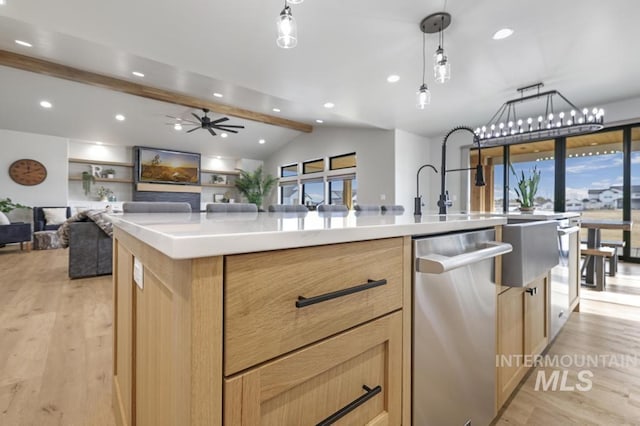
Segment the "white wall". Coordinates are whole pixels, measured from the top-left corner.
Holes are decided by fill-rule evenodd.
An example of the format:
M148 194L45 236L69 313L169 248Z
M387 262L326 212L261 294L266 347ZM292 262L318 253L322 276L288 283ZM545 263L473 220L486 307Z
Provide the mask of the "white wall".
M67 160L68 140L64 138L0 129L0 172L3 176L0 180L0 198L10 197L14 202L30 206L63 206L67 204L67 195L68 165ZM47 177L43 183L33 186L24 186L16 183L8 176L8 168L16 160L25 158L38 160L47 168Z
M430 163L439 169L439 165L434 162L431 153L431 145L435 143L430 139L401 130L395 130L395 204L403 205L406 211L413 211L416 192L416 174L420 166ZM424 168L420 174L420 193L424 205L423 212L437 209L437 195L430 189L434 182L439 182L440 177L431 168Z
M277 177L279 166L287 164L355 152L357 160L356 174L357 178L357 199L359 204L376 204L393 203L395 199L394 144L394 131L367 129L328 127L316 126L312 133L300 135L282 148L265 161L265 171ZM269 203L275 203L277 198L275 190Z

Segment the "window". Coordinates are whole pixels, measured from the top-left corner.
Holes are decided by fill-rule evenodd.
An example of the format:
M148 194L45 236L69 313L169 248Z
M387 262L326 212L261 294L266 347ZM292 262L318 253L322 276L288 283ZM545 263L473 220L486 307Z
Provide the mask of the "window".
M296 164L291 164L293 165L282 166L281 169L280 177L288 177L297 176L298 174L298 165Z
M303 163L303 174L307 174L323 172L324 170L324 159L320 159L318 160L308 161Z
M631 135L631 148L630 152L631 170L631 174L630 217L633 222L630 241L630 257L636 258L640 258L640 127L632 128Z
M279 185L280 195L279 193L280 204L289 205L295 205L300 203L299 190L299 186L297 182L291 183L283 183Z
M307 206L311 210L315 210L317 206L324 203L324 180L314 180L312 181L306 181L302 183L303 200L303 204Z
M343 155L331 157L329 161L330 163L330 170L335 170L356 167L356 157L355 153L351 153Z
M524 173L525 177L530 176L535 167L540 173L540 179L537 192L534 201L535 208L539 210L550 211L554 211L555 181L555 163L554 159L555 147L555 140L547 140L538 142L522 144L511 145L509 151L509 161L515 173L508 169L509 177L509 211L516 211L520 204L516 201L518 197L515 190L520 176Z
M354 175L347 175L345 176L334 176L329 178L329 198L330 204L345 204L349 209L353 209L353 205L357 200L357 182Z

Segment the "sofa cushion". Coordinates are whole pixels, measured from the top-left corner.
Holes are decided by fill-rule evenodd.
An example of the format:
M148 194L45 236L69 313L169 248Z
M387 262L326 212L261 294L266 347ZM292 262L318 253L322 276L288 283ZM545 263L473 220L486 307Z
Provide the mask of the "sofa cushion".
M60 225L66 221L67 217L67 208L43 208L43 212L45 217L46 226L56 225Z
M0 225L9 225L10 223L10 222L6 215L2 212L0 212Z

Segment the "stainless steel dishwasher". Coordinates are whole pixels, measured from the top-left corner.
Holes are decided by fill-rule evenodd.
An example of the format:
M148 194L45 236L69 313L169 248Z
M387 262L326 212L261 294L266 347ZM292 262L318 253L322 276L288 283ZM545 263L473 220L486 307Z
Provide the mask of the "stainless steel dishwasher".
M557 266L552 268L551 273L550 312L551 319L550 324L551 340L554 339L569 318L570 310L570 302L572 298L570 294L570 285L579 279L578 275L577 265L579 258L577 239L579 239L579 234L580 228L577 226L572 226L568 220L562 220L557 222L558 244L558 254L559 260Z
M495 230L483 230L414 239L415 272L414 276L412 384L413 390L412 413L414 425L427 426L467 425L482 426L488 425L494 417L495 406L496 344L496 291L494 279L494 257L511 251L511 244L495 242Z

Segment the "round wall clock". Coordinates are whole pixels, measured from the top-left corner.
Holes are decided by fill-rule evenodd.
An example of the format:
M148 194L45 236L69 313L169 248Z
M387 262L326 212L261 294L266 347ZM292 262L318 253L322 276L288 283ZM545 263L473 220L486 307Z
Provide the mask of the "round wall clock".
M31 186L40 184L46 179L47 175L46 167L38 161L30 159L21 159L12 163L9 168L9 175L15 182L22 185Z

